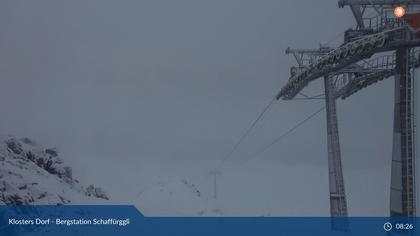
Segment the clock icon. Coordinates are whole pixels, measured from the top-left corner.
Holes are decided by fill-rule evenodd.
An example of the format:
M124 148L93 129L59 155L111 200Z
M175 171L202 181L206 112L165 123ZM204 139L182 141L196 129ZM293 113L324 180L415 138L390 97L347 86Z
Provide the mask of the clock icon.
M390 222L386 222L388 223L385 223L383 227L385 231L389 232L390 231L391 231L393 227L391 223Z

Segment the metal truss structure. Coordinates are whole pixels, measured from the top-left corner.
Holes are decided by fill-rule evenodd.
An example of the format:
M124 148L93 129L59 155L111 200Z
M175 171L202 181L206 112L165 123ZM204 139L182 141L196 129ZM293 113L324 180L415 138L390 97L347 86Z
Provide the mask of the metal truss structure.
M407 15L420 13L420 0L339 0L338 4L340 8L349 6L357 23L355 28L347 30L344 35L344 42L339 46L334 48L324 45L317 49L287 49L285 54L292 54L299 65L291 68L291 75L286 85L282 87L276 98L286 100L293 100L312 81L324 78L327 117L328 164L329 172L330 206L331 217L344 217L348 215L342 168L336 106L337 98L345 99L365 88L387 78L395 77L394 127L390 200L390 216L398 216L411 217L416 216L415 175L415 153L414 70L420 67L420 39L418 31L413 30L404 18L398 18L394 16L394 8L399 5L405 8Z

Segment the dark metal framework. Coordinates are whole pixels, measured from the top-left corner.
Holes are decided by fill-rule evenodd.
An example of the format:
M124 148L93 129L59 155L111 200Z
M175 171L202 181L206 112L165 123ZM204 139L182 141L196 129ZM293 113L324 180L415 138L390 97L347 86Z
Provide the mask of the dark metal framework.
M394 126L391 181L390 212L391 216L404 216L409 217L416 216L415 152L414 70L420 66L420 39L404 21L393 16L394 7L400 5L405 7L408 13L420 12L420 0L339 0L339 7L349 6L357 22L355 29L350 29L345 32L343 44L336 48L323 45L318 49L287 49L285 54L293 54L299 66L291 68L291 76L285 86L281 89L276 98L286 100L293 100L312 81L320 78L324 78L327 119L328 163L329 173L330 207L331 216L342 217L348 215L342 168L336 106L336 98L345 99L364 88L380 81L395 76Z

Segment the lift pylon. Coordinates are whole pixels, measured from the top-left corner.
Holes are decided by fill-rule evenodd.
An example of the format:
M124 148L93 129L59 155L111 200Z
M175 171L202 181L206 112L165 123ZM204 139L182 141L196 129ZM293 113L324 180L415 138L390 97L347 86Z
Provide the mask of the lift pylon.
M292 67L291 75L286 85L282 87L276 98L286 100L293 100L312 81L320 78L324 78L327 112L328 149L330 176L330 191L331 215L347 215L347 207L345 199L344 182L342 176L336 107L335 99L339 97L347 98L356 92L383 79L395 76L394 130L393 143L390 208L391 216L399 216L410 217L416 215L415 153L415 146L414 85L414 69L420 66L420 56L418 48L420 44L419 26L417 21L411 22L407 19L417 19L420 9L420 0L339 0L339 7L349 6L356 20L357 25L355 29L346 30L343 44L336 48L326 50L319 54L320 50L292 50L288 49L287 53L293 54L298 62L299 67ZM407 15L399 18L392 15L396 6L405 8ZM312 55L305 65L302 59L304 53ZM378 52L380 56L365 63L370 58ZM334 195L332 190L339 194Z

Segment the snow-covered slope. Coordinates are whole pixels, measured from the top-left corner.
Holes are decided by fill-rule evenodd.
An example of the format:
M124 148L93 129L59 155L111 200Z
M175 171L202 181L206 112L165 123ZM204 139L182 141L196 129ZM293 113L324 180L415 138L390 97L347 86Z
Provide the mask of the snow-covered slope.
M72 169L64 164L63 160L60 158L57 150L52 148L45 148L29 138L23 138L19 139L12 136L0 136L0 204L51 204L55 205L60 204L98 204L105 203L108 198L104 191L91 185L86 188L82 185L72 175Z
M147 216L219 216L223 215L223 212L214 207L214 203L212 199L203 195L196 185L184 179L183 180L168 182L161 182L152 187L147 188L141 191L138 195L135 204L141 211L141 212Z

